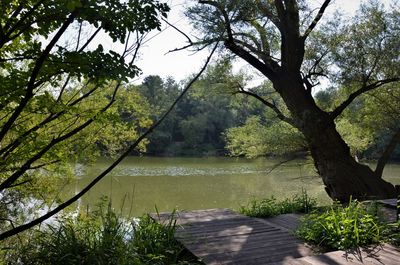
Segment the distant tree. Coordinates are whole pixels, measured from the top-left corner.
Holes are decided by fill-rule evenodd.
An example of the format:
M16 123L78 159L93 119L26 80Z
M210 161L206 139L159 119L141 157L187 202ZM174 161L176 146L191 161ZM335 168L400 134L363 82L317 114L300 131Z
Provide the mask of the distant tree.
M379 88L383 89L390 84L398 90L400 78L400 63L398 53L400 45L399 29L400 25L398 6L387 11L376 1L372 1L362 7L354 18L346 21L337 16L334 20L328 21L316 29L331 1L324 0L316 14L306 1L285 0L265 1L246 0L242 1L210 0L212 1L200 1L186 12L194 25L203 34L199 42L192 41L189 46L196 45L201 48L215 42L223 42L224 49L241 58L265 76L284 102L287 113L273 101L244 88L239 88L238 92L255 97L273 110L278 118L296 128L302 133L313 158L317 171L321 176L329 197L345 202L351 199L381 198L394 197L398 194L394 186L382 179L382 168L387 162L393 148L400 140L399 129L393 134L375 170L358 163L351 154L350 149L336 128L335 120L339 120L344 111L361 95ZM313 88L317 86L321 77L329 78L333 86L348 88L346 98L331 110L324 110L317 105L312 93Z
M0 30L0 220L1 239L27 228L23 224L38 216L37 206L52 200L49 185L57 182L55 176L65 177L67 171L61 171L62 166L77 160L90 158L99 149L110 154L114 154L124 148L127 143L138 137L138 128L148 127L150 122L146 105L138 94L128 94L122 83L138 75L140 71L134 64L140 46L145 34L151 30L160 28L160 16L165 16L169 9L166 5L153 0L104 1L86 0L62 1L29 0L25 1L1 1ZM121 53L106 49L102 44L108 41L121 46ZM25 219L31 210L34 214ZM129 118L129 123L120 118ZM119 93L123 93L123 98L119 98Z
M163 79L159 76L152 75L144 78L144 79L141 85L135 86L130 88L131 90L139 92L148 102L151 110L151 118L153 121L157 120L160 116L172 103L177 97L181 91L181 86L171 77ZM148 144L146 150L146 154L157 155L164 155L167 151L168 147L171 146L177 137L180 118L177 113L177 110L173 110L159 127L158 130L154 131L148 138Z

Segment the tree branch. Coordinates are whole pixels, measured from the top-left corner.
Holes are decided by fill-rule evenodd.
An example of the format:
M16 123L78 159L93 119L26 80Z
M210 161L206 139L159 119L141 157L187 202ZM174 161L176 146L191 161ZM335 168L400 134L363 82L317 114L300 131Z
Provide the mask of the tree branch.
M257 1L257 5L260 10L263 14L264 15L280 30L281 26L279 18L274 15L262 1Z
M274 3L277 10L278 16L280 18L281 24L283 20L284 22L285 12L285 8L282 2L282 0L274 0Z
M56 214L70 205L76 201L80 198L86 193L97 183L103 178L111 171L127 156L135 149L142 140L156 128L160 125L162 121L166 118L176 105L186 93L193 84L201 75L204 71L208 65L219 43L217 43L208 57L204 65L197 75L189 82L181 93L178 97L160 119L156 122L131 145L120 157L90 183L78 193L74 196L47 213L40 217L28 223L19 226L7 231L0 234L0 241L24 231L31 228L36 225L37 225Z
M207 4L213 6L219 10L223 17L225 22L225 28L227 33L228 39L228 41L233 42L233 32L230 23L229 17L224 8L220 6L217 2L213 1L206 1L200 0L199 3L202 4Z
M254 97L255 98L274 111L279 119L286 122L291 125L294 126L294 121L290 118L286 117L279 109L276 105L266 100L257 94L247 90L245 90L242 88L241 88L235 93L243 94Z
M10 187L10 185L16 181L20 177L30 168L33 163L39 159L46 153L54 146L63 141L75 135L79 132L84 129L88 126L93 122L94 122L95 118L91 118L87 120L87 121L63 135L53 139L53 140L44 147L29 159L15 172L9 177L0 184L0 192ZM116 86L110 102L97 113L103 113L113 104L115 100L115 96L121 84L120 81Z
M379 159L376 167L375 172L378 176L382 177L383 171L385 166L389 160L391 155L395 149L398 143L400 143L400 127L395 134L392 137L390 141L386 147L382 155Z
M332 119L336 119L355 99L362 94L372 90L380 87L386 84L400 81L400 78L392 78L390 79L380 80L368 85L365 85L356 91L349 95L349 97L331 112L330 111L330 115Z
M235 54L243 59L262 73L272 81L276 80L277 75L276 71L280 69L280 65L271 59L270 63L264 63L262 62L256 57L244 49L233 42L226 41L225 46Z
M5 158L13 151L19 146L22 144L24 139L32 133L36 131L44 126L60 117L66 113L68 111L64 109L59 112L55 113L52 113L42 121L29 129L19 136L14 141L10 143L6 146L0 149L0 155L3 159ZM95 86L86 93L71 103L67 104L68 107L72 107L80 102L84 99L88 97L99 88L99 86Z
M11 116L3 126L0 132L0 143L6 134L12 126L15 121L22 112L25 107L33 96L33 90L35 87L35 82L38 75L42 66L45 61L51 50L55 45L66 30L69 26L74 20L77 14L77 11L74 11L66 20L50 42L37 60L33 69L29 80L27 85L26 92L23 98L18 105L14 112Z
M181 34L187 39L190 44L193 44L193 42L189 36L181 30L174 25L168 22L166 19L162 18L160 19L165 22L168 25L177 31Z
M313 30L316 26L322 17L325 11L329 4L330 4L331 0L325 0L318 12L316 16L305 32L303 36L304 41Z

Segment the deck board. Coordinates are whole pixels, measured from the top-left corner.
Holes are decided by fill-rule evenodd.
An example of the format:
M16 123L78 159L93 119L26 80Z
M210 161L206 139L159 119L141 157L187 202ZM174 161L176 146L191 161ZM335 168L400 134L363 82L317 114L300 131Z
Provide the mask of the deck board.
M285 258L298 258L311 254L311 249L293 235L288 228L292 228L297 218L293 215L288 215L288 218L281 217L270 222L268 220L257 218L252 218L238 214L228 209L214 209L210 210L205 210L185 212L181 212L177 214L177 223L182 226L177 229L176 238L185 245L188 250L201 259L207 264L266 264L281 261ZM161 220L168 220L169 216L168 213L163 213L158 215Z
M186 212L180 212L176 215L178 227L175 236L186 248L206 264L212 265L221 264L248 265L312 265L327 264L336 265L363 264L384 265L400 264L400 250L387 244L374 248L364 248L357 252L336 251L315 255L307 244L295 237L292 231L298 226L300 215L294 214L281 215L273 218L252 218L238 214L228 209L210 209ZM167 222L172 215L168 213L162 213L157 215L153 214L153 218L162 222Z

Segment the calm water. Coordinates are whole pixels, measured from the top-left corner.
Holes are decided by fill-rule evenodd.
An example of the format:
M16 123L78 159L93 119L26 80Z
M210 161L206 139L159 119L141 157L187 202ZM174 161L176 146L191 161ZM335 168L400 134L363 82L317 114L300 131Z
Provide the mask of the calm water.
M99 198L104 195L112 199L113 205L117 208L123 208L124 214L135 216L148 212L153 212L156 205L159 211L170 211L175 208L180 209L198 209L227 207L236 209L250 199L274 196L278 198L284 198L301 191L302 187L310 194L318 198L321 203L329 203L329 199L323 189L322 182L316 175L312 163L305 161L293 161L271 170L279 161L269 160L261 158L253 160L230 158L147 158L129 157L82 198L79 203L80 207L88 205L94 206ZM68 187L69 195L78 191L106 167L112 161L102 160L89 167L77 165L76 169L77 181ZM400 165L389 165L386 171L387 179L400 185Z

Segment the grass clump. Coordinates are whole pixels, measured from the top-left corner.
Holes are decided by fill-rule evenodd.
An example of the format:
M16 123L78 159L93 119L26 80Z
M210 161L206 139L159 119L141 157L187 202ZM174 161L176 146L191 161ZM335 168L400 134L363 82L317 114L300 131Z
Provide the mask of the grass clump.
M336 203L323 213L315 212L304 217L297 232L298 236L308 241L325 248L343 250L379 242L383 239L382 234L383 227L379 222L378 217L368 213L364 206L360 203L356 201L351 201L347 206L343 206L338 203Z
M184 248L173 238L176 228L176 223L173 217L162 225L146 215L133 222L129 222L116 214L109 203L108 207L99 206L98 210L80 213L75 217L62 217L53 224L49 225L44 229L34 231L30 238L9 252L5 259L5 264L39 264L43 265L58 264L68 265L77 264L113 264L117 265L162 264L189 264L190 260L184 254Z
M395 246L400 247L400 221L398 221L395 223L387 224L384 228L383 233L385 243L386 242L390 244Z
M316 199L309 196L304 189L300 194L296 194L291 198L286 199L282 201L279 201L273 196L269 198L259 200L253 199L248 204L244 206L240 206L239 212L248 216L255 217L270 217L275 216L280 214L291 213L308 213L315 209L317 205Z

